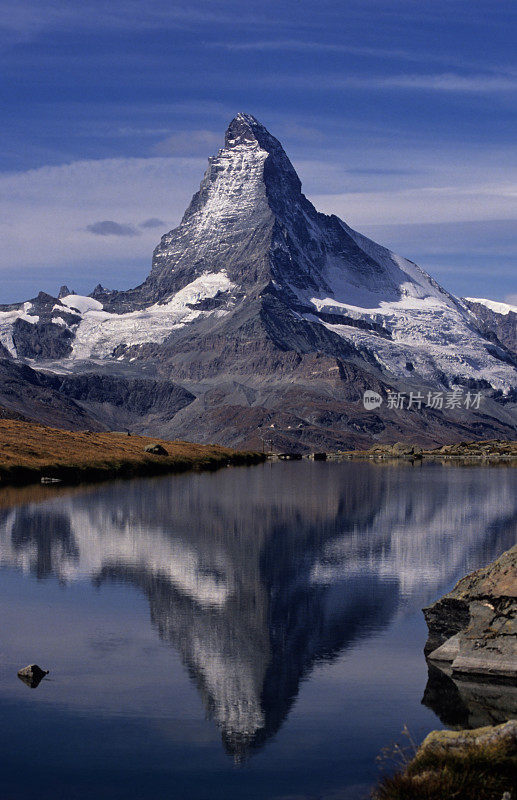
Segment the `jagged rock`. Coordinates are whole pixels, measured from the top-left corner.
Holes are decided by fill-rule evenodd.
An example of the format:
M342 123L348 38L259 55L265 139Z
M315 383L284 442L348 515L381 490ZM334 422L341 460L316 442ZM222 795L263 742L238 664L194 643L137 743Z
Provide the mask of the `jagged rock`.
M393 454L397 454L401 455L408 454L412 453L412 446L402 442L397 442L391 447L391 451Z
M144 449L145 452L150 454L157 455L165 456L169 455L167 450L163 446L159 444L148 444Z
M32 688L36 688L44 677L50 672L42 669L36 664L32 664L20 669L17 674L22 681Z
M517 676L517 545L491 564L464 577L451 592L423 611L430 633L424 650L432 661L450 663L453 675L489 680L515 680Z
M57 359L68 356L72 349L73 332L68 328L57 324L40 322L33 324L21 319L17 319L13 326L12 338L18 357L39 358L50 358Z

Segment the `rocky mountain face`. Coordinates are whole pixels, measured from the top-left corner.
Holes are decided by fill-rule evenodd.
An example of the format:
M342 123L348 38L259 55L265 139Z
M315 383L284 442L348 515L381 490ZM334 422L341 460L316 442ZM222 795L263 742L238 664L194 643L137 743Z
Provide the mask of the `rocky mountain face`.
M208 169L179 226L164 236L154 253L150 275L139 287L123 292L97 287L89 297L78 296L63 286L56 299L42 293L29 302L0 308L0 355L70 374L99 372L111 375L114 381L140 378L144 372L155 380L179 383L194 399L179 410L152 415L145 411L130 424L141 432L253 447L266 443L274 449L332 449L408 439L428 445L475 437L514 438L517 377L514 316L496 323L482 305L452 297L418 266L360 235L335 216L320 214L302 193L300 180L280 143L253 117L239 113L226 131L224 147L209 162ZM446 409L431 402L431 394L440 393L463 398ZM363 394L369 390L381 396L381 405L370 410L363 406ZM477 391L484 395L476 408L468 398ZM406 407L388 402L395 393ZM407 407L410 395L423 398Z
M163 423L194 400L194 396L184 389L169 381L137 378L124 378L92 373L74 375L37 371L13 361L0 359L0 417L29 420L66 429L105 430L134 427L143 417L150 420L157 415Z
M501 344L513 354L517 354L517 307L502 303L498 303L484 299L467 298L463 299L467 306L475 315L485 336L496 344Z

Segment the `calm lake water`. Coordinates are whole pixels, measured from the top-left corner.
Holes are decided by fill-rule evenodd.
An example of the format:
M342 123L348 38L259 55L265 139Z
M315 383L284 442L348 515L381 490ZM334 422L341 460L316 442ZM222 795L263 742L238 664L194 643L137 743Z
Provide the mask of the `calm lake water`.
M0 796L2 800L100 798L180 798L184 800L297 800L319 798L355 800L365 797L380 771L375 758L383 747L398 739L405 723L418 741L430 730L448 724L477 724L485 714L482 701L470 702L450 680L430 679L422 650L427 632L420 608L447 592L463 574L486 563L516 542L517 470L508 468L317 463L303 461L60 490L44 487L0 493L0 704ZM52 672L33 690L17 678L17 669L35 661Z

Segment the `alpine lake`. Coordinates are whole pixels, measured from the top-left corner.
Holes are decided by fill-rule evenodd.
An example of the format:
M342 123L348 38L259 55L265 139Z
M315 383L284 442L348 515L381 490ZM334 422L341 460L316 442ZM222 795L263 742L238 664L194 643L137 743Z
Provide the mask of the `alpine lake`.
M76 487L37 486L0 490L0 704L0 796L2 800L107 798L209 800L360 800L367 797L383 770L394 770L393 763L376 759L384 748L403 740L404 725L417 743L433 728L477 726L506 720L515 694L475 691L427 665L423 652L427 632L421 608L451 589L460 577L496 558L515 543L517 523L517 469L510 467L458 466L422 463L312 462L305 460ZM34 662L51 672L33 689L18 678L17 669Z

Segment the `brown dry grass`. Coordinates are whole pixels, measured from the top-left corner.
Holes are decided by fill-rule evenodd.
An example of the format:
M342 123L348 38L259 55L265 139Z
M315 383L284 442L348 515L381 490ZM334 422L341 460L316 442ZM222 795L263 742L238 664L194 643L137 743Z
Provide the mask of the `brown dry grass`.
M180 441L172 442L151 437L119 434L111 432L87 432L69 431L44 427L28 422L9 420L0 420L0 483L27 483L38 479L42 476L57 477L70 481L98 480L104 477L127 476L185 470L191 468L214 468L228 464L254 463L262 459L260 454L233 450L215 445L203 445ZM157 456L144 452L145 445L161 443L168 452L168 456Z

